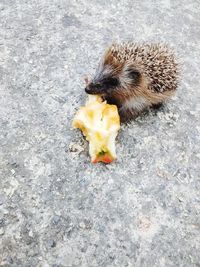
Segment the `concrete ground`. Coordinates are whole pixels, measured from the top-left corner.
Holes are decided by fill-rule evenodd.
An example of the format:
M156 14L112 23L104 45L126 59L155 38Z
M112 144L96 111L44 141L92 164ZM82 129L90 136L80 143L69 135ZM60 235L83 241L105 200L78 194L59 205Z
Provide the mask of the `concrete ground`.
M187 267L200 266L200 87L199 82L200 52L200 0L188 0L179 1L171 0L154 1L112 0L73 0L0 0L0 158L0 266L32 267L36 266L47 267L126 267ZM72 130L71 123L75 112L85 100L83 77L86 74L93 74L103 51L113 40L165 41L174 46L183 63L182 80L177 95L161 110L145 114L129 125L123 126L117 140L118 161L110 165L91 165L87 144L78 130Z

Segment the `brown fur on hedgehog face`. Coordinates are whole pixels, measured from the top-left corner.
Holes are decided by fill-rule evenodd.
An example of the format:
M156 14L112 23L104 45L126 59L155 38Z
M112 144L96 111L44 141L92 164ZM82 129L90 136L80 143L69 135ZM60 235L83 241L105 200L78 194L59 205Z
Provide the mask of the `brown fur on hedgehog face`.
M126 98L129 91L128 88L131 87L131 88L139 86L141 82L142 76L141 72L137 68L127 61L123 62L118 61L113 55L110 50L108 50L100 63L95 76L92 81L87 84L85 91L89 94L99 94L107 98L115 98L115 96L122 97Z

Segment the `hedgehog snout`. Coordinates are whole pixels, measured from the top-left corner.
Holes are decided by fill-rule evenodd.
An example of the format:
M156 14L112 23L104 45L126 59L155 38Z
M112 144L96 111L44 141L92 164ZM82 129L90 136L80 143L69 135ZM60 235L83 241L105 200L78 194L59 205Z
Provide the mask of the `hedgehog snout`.
M85 89L85 92L89 94L101 94L105 93L103 91L103 85L102 87L101 83L94 83L92 82L88 84Z

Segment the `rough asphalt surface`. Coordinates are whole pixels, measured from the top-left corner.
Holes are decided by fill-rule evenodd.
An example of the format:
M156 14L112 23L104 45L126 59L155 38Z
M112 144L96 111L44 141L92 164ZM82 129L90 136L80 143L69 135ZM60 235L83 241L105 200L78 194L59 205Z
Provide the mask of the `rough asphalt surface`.
M168 0L158 1L126 1L82 0L78 1L50 0L0 0L0 7L0 153L0 266L45 267L126 267L187 267L200 266L200 95L199 73L200 59L200 1L189 0L177 1ZM106 166L102 164L92 165L89 160L87 143L79 131L71 129L71 122L75 112L85 100L83 77L86 74L93 74L102 53L112 40L165 41L174 46L183 63L182 80L177 94L162 110L148 112L129 125L123 126L117 140L118 161Z

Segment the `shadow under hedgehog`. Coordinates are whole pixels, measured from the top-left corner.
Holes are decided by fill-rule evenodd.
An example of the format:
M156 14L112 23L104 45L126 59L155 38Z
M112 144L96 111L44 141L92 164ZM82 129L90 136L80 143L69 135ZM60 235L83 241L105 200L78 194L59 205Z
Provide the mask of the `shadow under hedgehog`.
M85 91L89 94L94 94L101 95L108 103L117 105L119 112L121 121L126 122L136 117L145 109L149 107L155 107L159 106L173 95L177 89L179 77L179 65L174 53L166 44L148 44L126 43L122 43L120 44L112 44L105 53L98 67L94 78L90 81L86 80L86 86Z

